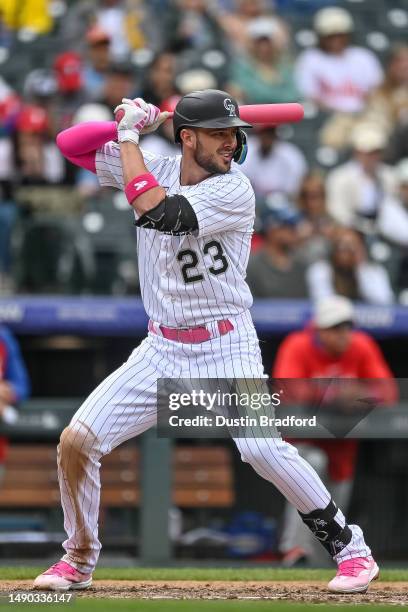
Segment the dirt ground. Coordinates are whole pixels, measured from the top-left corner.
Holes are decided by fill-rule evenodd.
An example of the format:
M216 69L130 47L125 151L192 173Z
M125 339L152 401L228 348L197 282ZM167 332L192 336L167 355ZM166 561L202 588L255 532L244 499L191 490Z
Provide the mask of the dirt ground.
M78 597L92 598L147 599L201 599L280 600L310 603L337 603L350 602L357 603L408 604L408 583L398 582L373 582L367 594L338 595L327 592L325 583L319 581L313 582L217 582L191 581L131 581L119 580L115 581L97 580L90 589L76 593ZM18 581L0 581L0 594L18 590L30 590L32 582L25 580Z

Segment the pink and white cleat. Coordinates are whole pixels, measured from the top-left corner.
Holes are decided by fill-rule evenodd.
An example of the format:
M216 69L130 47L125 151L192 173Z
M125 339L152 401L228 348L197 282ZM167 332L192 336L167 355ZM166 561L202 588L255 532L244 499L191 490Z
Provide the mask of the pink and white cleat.
M91 586L92 582L92 574L85 574L80 572L65 561L60 560L60 561L53 565L47 570L36 578L33 585L35 589L58 591L76 590L85 589Z
M336 576L329 582L328 587L329 591L336 593L353 593L366 592L371 581L376 580L379 575L379 567L371 556L363 558L363 557L354 558L344 561L339 564Z

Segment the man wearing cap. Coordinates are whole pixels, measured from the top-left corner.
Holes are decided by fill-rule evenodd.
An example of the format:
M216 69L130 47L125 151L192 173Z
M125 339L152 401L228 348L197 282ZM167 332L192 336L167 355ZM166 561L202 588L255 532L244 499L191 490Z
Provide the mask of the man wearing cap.
M304 98L313 101L320 108L334 113L323 126L320 136L322 144L340 149L347 145L346 137L359 115L364 110L367 98L371 91L383 81L383 72L380 64L374 53L367 49L349 44L354 25L351 14L341 7L326 7L317 12L314 21L314 29L318 39L318 45L299 54L295 67L295 81L300 92Z
M274 201L270 197L269 202L275 202L275 206L267 207L261 214L261 230L264 237L264 242L261 248L254 254L250 256L247 273L247 281L254 297L265 298L269 297L294 299L307 298L308 292L305 278L306 272L305 267L300 259L296 258L296 247L299 241L299 233L298 229L301 219L300 215L292 204L283 196L275 196Z
M246 53L238 54L231 65L231 81L238 88L249 103L278 103L298 100L299 95L294 83L292 64L284 56L280 46L281 36L281 26L276 19L269 17L258 17L248 23L247 31L249 39L248 49Z
M147 336L124 364L103 381L85 401L62 433L58 450L58 471L67 538L63 544L65 553L62 559L36 578L34 586L41 589L60 590L89 588L101 546L98 537L98 518L100 495L100 459L122 443L157 424L157 392L159 379L186 380L204 378L227 380L240 378L265 379L259 343L249 310L253 300L245 276L251 244L255 212L255 197L249 181L233 164L243 162L246 152L246 135L242 128L251 126L240 118L238 102L227 92L208 89L184 95L176 106L173 118L175 139L181 146L181 156L163 157L153 155L138 146L142 129L155 130L166 116L160 118L160 110L142 99L126 100L115 109L115 122L83 124L60 133L56 142L69 160L96 173L101 183L124 191L135 216L141 294L149 319ZM233 438L243 461L248 463L264 478L275 485L297 509L318 538L317 517L328 526L323 545L338 564L338 573L328 587L335 592L365 591L379 571L359 526L348 524L318 476L289 444L268 429L268 435Z
M64 179L64 160L54 142L49 138L50 120L46 110L42 106L24 105L19 115L16 124L16 159L20 183L26 185L52 183L61 183Z
M53 102L52 109L52 126L54 134L69 127L72 123L73 116L79 107L86 102L87 98L83 86L83 68L81 56L76 51L67 51L57 55L54 61L53 70L57 85L57 94Z
M333 295L317 302L312 321L304 330L290 333L279 347L271 376L275 378L308 379L349 379L344 385L330 385L331 393L335 387L335 400L338 405L348 405L356 398L369 395L368 380L357 382L361 379L381 379L380 387L376 386L376 391L383 403L393 404L396 399L396 387L392 379L392 374L377 344L368 334L353 329L355 314L351 301L341 296ZM325 481L335 500L346 511L351 493L356 464L358 444L356 440L345 439L327 440L303 440L295 442L299 452L314 468ZM313 543L293 507L287 505L284 514L284 523L280 545L284 565L294 565L300 560L313 555Z
M383 74L381 66L375 55L367 49L350 45L350 36L354 27L353 21L349 12L340 7L327 7L317 12L314 21L314 29L318 38L318 46L307 50L300 54L295 67L296 82L299 90L305 98L312 100L324 109L349 113L356 113L363 110L367 94L383 80Z
M380 127L371 123L360 123L352 131L350 141L353 151L352 159L336 168L329 173L327 179L327 200L328 212L338 223L361 230L366 233L372 231L385 197L395 191L396 183L393 168L381 162L387 141L386 133Z
M74 51L67 51L56 56L54 63L54 68L59 94L72 95L77 93L83 87L82 68L82 63L80 55Z
M94 25L88 31L86 35L86 40L88 45L87 52L87 58L83 70L83 83L86 94L89 101L99 100L103 95L108 70L111 62L110 55L110 45L111 39L108 33L103 30L100 26Z

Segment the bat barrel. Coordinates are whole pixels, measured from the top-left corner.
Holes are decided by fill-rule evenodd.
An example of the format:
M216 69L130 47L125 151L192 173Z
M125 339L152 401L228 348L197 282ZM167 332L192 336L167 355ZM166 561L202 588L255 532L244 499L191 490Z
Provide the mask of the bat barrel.
M280 104L268 104L244 105L240 107L240 117L249 123L258 124L274 125L284 123L289 123L301 121L304 116L304 110L301 104L297 103L282 103Z
M302 120L304 116L304 110L301 104L297 103L281 103L279 104L264 104L244 105L240 106L240 117L245 121L252 124L278 125L277 124L298 122ZM172 118L173 114L172 112L169 118Z

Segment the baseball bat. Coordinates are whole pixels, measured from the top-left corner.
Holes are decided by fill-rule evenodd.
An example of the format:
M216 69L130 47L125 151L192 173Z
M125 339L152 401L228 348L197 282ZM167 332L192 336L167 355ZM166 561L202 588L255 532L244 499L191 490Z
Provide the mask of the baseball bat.
M304 110L301 104L297 103L279 103L275 104L265 104L243 105L239 107L240 111L240 118L245 121L251 124L277 125L277 124L298 122L302 120L304 116Z
M284 123L289 123L301 121L304 116L304 110L301 104L297 103L281 103L279 104L262 104L246 105L240 106L240 118L251 124L259 124L274 125Z

